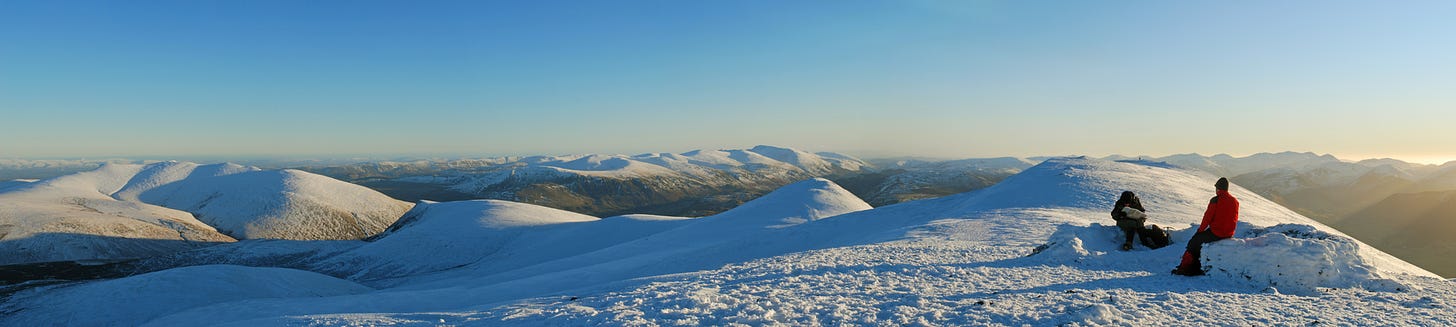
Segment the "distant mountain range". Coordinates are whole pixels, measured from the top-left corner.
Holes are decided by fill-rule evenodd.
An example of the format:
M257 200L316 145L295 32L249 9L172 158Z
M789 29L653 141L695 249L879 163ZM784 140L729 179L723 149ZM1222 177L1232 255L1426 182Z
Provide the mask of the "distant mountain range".
M884 162L879 166L848 155L826 152L812 153L794 149L761 145L748 149L698 150L681 153L656 153L636 155L588 155L511 157L483 159L425 160L402 162L373 162L339 166L307 167L303 169L374 188L399 199L445 201L476 199L495 199L529 203L586 214L605 216L639 213L684 216L705 216L722 212L779 187L810 178L826 178L834 180L873 205L885 205L911 200L942 196L987 187L1034 164L1030 161L1016 158L979 159L939 162L904 160Z

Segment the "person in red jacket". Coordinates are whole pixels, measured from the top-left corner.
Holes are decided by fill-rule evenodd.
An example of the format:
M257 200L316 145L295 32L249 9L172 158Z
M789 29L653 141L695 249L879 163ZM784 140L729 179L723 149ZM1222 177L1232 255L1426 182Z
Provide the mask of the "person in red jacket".
M1219 178L1215 184L1216 196L1212 198L1205 212L1201 223L1196 232L1190 239L1180 265L1172 272L1177 275L1195 276L1204 274L1199 265L1201 248L1204 244L1232 237L1234 235L1238 219L1239 203L1228 191L1229 181L1225 178Z

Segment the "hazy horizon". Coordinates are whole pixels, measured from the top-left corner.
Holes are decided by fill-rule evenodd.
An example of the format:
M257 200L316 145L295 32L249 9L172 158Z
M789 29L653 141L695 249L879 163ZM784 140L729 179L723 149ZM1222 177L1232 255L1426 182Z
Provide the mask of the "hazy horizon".
M700 148L672 151L624 152L618 153L612 152L538 153L479 154L467 153L390 153L368 154L327 154L309 155L303 154L281 155L256 155L250 154L228 155L137 155L26 157L0 157L0 159L39 160L170 160L215 162L228 161L336 161L359 160L379 161L394 160L453 159L468 159L539 156L558 156L596 154L609 155L630 155L665 153L682 153L695 150L714 150L747 149L757 145L747 145L736 147ZM1353 162L1372 159L1395 159L1410 163L1436 165L1456 161L1456 158L1422 158L1426 160L1417 160L1384 156L1350 156L1324 152L1288 150L1238 154L1226 153L1199 153L1189 152L1158 154L1132 154L1126 153L1092 154L1074 153L1015 156L1011 155L969 156L941 156L917 154L888 154L868 153L789 147L798 150L812 152L828 152L844 154L867 160L910 158L932 160L947 160L1008 157L1027 158L1077 156L1086 156L1096 158L1115 156L1158 158L1174 155L1195 154L1206 156L1227 155L1238 158L1242 158L1261 153L1280 153L1284 152L1311 153L1319 155L1331 155L1341 160ZM779 146L771 144L764 144L770 146Z

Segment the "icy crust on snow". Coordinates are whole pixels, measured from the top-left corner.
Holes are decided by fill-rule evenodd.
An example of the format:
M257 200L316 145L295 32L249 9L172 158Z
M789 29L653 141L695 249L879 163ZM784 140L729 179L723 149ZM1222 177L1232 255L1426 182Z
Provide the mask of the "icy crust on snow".
M224 265L211 265L179 268L125 278L81 284L69 284L28 289L11 295L9 300L0 305L0 326L38 326L59 325L82 326L136 326L161 316L189 308L211 304L250 299L296 297L321 297L363 293L373 289L352 282L306 271L278 268L260 268Z
M1207 273L1236 280L1243 279L1258 287L1272 287L1283 293L1310 295L1317 294L1319 288L1343 288L1360 287L1371 290L1384 291L1404 291L1410 287L1387 277L1372 263L1359 253L1360 244L1348 237L1330 234L1306 225L1282 224L1267 228L1249 232L1250 237L1229 239L1208 244L1203 252L1203 264L1213 268Z

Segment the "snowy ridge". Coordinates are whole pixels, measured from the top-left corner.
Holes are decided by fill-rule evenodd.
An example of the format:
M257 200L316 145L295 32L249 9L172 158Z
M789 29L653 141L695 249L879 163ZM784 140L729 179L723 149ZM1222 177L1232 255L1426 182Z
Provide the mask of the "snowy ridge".
M1236 186L1231 191L1242 202L1238 239L1216 243L1204 252L1210 275L1193 278L1168 274L1213 193L1213 175L1151 163L1128 163L1080 158L1050 159L990 188L979 191L870 209L831 183L817 179L791 185L725 213L698 219L635 215L609 218L563 217L547 209L503 202L457 203L459 215L429 208L452 203L424 204L396 229L373 241L383 247L392 238L414 232L423 238L458 231L460 237L509 231L520 232L499 250L457 268L364 282L380 290L339 296L256 299L191 307L145 322L156 326L223 323L234 325L702 325L1109 325L1140 324L1369 325L1396 320L1417 325L1456 324L1447 306L1456 302L1456 286ZM1151 222L1171 229L1175 246L1118 252L1119 235L1106 211L1124 189L1139 193ZM372 251L381 258L407 252L424 261L437 251L445 261L475 253L451 248L472 248L484 240L405 242ZM589 236L609 235L607 227L644 231L630 238L601 241ZM1287 253L1287 258L1258 257L1263 253ZM39 294L28 305L51 303Z

